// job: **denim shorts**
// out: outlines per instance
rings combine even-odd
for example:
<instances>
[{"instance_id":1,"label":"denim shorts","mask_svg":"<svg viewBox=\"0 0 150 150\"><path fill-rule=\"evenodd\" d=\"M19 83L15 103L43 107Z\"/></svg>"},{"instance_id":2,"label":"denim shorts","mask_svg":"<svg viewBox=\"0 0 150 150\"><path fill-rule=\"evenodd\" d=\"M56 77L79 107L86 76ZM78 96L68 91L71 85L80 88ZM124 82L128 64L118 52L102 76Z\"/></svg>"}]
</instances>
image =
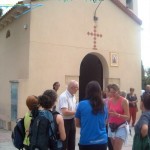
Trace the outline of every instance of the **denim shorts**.
<instances>
[{"instance_id":1,"label":"denim shorts","mask_svg":"<svg viewBox=\"0 0 150 150\"><path fill-rule=\"evenodd\" d=\"M109 126L108 129L108 137L113 138L115 138L116 137L121 139L125 141L124 142L126 141L128 135L126 127L124 127L118 128L116 132L111 132L111 130Z\"/></svg>"}]
</instances>

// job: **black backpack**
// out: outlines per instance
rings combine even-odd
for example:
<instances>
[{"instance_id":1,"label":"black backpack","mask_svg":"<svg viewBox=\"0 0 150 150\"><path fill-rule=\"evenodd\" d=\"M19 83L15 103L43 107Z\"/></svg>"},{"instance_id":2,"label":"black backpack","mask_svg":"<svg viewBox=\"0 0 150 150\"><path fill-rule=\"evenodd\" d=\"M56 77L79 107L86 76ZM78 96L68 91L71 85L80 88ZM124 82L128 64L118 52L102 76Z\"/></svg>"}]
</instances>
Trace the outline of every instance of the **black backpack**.
<instances>
[{"instance_id":1,"label":"black backpack","mask_svg":"<svg viewBox=\"0 0 150 150\"><path fill-rule=\"evenodd\" d=\"M24 122L24 118L20 118L22 119L18 119L17 123L16 121L16 127L15 125L13 132L12 130L12 135L11 136L13 144L17 149L21 150L22 149L23 150L24 146L23 142L25 137L25 131Z\"/></svg>"},{"instance_id":2,"label":"black backpack","mask_svg":"<svg viewBox=\"0 0 150 150\"><path fill-rule=\"evenodd\" d=\"M60 134L58 128L57 121L56 123L56 118L59 113L58 112L54 110L54 111L51 112L53 116L54 124L54 131L50 125L50 127L52 134L52 136L50 136L50 150L61 150L63 147L62 141L60 139Z\"/></svg>"},{"instance_id":3,"label":"black backpack","mask_svg":"<svg viewBox=\"0 0 150 150\"><path fill-rule=\"evenodd\" d=\"M30 132L30 146L31 150L35 150L36 148L40 150L48 150L49 147L50 149L51 150L58 150L62 149L62 143L59 139L57 135L58 131L57 133L58 128L57 125L55 118L56 120L56 115L60 113L56 112L52 112L50 111L51 114L49 118L43 115L39 115L34 119L31 121Z\"/></svg>"},{"instance_id":4,"label":"black backpack","mask_svg":"<svg viewBox=\"0 0 150 150\"><path fill-rule=\"evenodd\" d=\"M40 150L48 150L49 146L49 130L50 122L45 116L41 116L39 115L34 119L32 120L30 130L30 146L31 150L35 150L36 148Z\"/></svg>"}]
</instances>

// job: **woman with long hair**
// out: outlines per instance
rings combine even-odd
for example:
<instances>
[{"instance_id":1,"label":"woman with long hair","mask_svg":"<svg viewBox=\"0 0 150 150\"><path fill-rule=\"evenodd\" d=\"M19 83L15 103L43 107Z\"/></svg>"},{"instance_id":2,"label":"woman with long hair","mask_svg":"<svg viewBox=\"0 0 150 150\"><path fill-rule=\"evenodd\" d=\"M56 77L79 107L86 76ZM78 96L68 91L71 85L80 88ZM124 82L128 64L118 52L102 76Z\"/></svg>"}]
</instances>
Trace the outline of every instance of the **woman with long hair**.
<instances>
[{"instance_id":1,"label":"woman with long hair","mask_svg":"<svg viewBox=\"0 0 150 150\"><path fill-rule=\"evenodd\" d=\"M102 97L101 87L97 81L92 81L88 83L86 87L86 94L85 99L80 102L77 108L76 115L75 113L76 126L81 128L80 134L79 149L80 150L106 150L107 148L107 139L106 124L107 114L107 110L104 104Z\"/></svg>"}]
</instances>

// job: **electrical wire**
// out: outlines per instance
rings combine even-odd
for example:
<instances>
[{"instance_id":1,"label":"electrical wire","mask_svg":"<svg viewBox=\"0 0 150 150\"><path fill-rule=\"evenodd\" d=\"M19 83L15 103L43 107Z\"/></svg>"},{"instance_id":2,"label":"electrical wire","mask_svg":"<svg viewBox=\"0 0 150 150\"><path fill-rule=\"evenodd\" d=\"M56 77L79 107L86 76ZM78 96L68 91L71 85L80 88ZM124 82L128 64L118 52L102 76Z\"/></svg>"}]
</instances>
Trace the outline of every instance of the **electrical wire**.
<instances>
[{"instance_id":1,"label":"electrical wire","mask_svg":"<svg viewBox=\"0 0 150 150\"><path fill-rule=\"evenodd\" d=\"M94 21L97 21L98 18L96 16L96 12L98 8L103 0L100 0L100 1L94 12Z\"/></svg>"}]
</instances>

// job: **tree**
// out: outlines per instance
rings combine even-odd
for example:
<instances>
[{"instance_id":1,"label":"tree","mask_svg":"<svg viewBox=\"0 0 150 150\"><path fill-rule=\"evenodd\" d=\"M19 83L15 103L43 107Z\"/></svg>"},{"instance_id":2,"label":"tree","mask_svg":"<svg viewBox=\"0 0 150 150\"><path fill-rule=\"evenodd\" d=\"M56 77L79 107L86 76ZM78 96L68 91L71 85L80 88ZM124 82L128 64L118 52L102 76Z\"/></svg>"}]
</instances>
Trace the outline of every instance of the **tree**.
<instances>
[{"instance_id":1,"label":"tree","mask_svg":"<svg viewBox=\"0 0 150 150\"><path fill-rule=\"evenodd\" d=\"M146 73L145 77L146 75L146 84L150 84L150 68L149 68L145 70L145 75Z\"/></svg>"},{"instance_id":2,"label":"tree","mask_svg":"<svg viewBox=\"0 0 150 150\"><path fill-rule=\"evenodd\" d=\"M146 85L145 76L145 72L144 67L142 61L141 62L141 71L142 83L142 89L144 89Z\"/></svg>"},{"instance_id":3,"label":"tree","mask_svg":"<svg viewBox=\"0 0 150 150\"><path fill-rule=\"evenodd\" d=\"M143 63L141 63L141 70L142 84L142 89L145 89L146 85L148 85L149 84L150 86L150 68L144 69Z\"/></svg>"},{"instance_id":4,"label":"tree","mask_svg":"<svg viewBox=\"0 0 150 150\"><path fill-rule=\"evenodd\" d=\"M3 13L3 9L1 7L0 9L0 17L1 17Z\"/></svg>"}]
</instances>

